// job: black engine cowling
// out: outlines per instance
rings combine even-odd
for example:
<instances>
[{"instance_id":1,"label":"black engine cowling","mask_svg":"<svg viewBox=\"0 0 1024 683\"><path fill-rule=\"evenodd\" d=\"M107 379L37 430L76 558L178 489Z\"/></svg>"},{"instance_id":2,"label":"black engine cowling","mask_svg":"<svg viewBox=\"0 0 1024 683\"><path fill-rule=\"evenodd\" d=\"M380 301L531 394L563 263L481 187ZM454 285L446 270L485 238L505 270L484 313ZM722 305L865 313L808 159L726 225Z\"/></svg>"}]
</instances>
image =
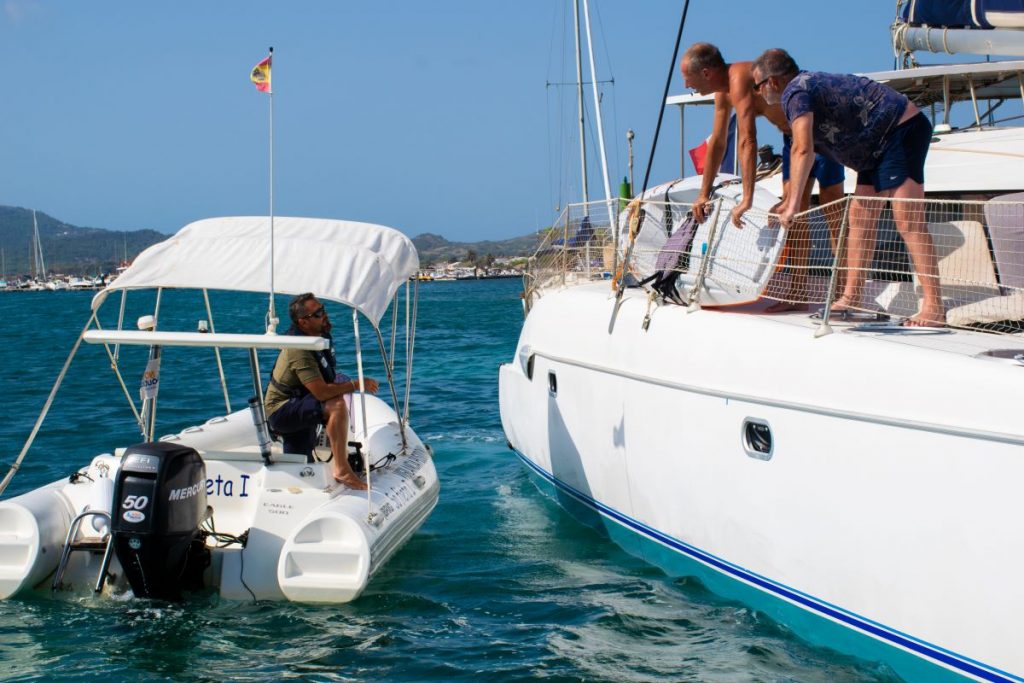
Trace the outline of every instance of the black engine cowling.
<instances>
[{"instance_id":1,"label":"black engine cowling","mask_svg":"<svg viewBox=\"0 0 1024 683\"><path fill-rule=\"evenodd\" d=\"M115 484L112 511L112 528L115 552L136 597L179 600L182 587L193 588L196 581L194 574L198 566L200 584L202 567L209 563L209 553L200 537L200 526L207 513L205 464L195 449L170 442L154 442L134 445L125 450Z\"/></svg>"}]
</instances>

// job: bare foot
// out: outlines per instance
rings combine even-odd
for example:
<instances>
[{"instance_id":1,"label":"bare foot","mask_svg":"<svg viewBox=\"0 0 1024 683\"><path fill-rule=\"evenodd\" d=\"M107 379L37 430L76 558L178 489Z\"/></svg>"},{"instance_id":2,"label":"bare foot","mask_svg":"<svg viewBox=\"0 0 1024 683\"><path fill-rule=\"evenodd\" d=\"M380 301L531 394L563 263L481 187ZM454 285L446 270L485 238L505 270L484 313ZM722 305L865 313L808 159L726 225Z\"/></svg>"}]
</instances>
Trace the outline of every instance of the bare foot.
<instances>
[{"instance_id":1,"label":"bare foot","mask_svg":"<svg viewBox=\"0 0 1024 683\"><path fill-rule=\"evenodd\" d=\"M335 481L343 484L349 488L356 490L367 490L367 485L356 474L342 474L334 473L333 477Z\"/></svg>"},{"instance_id":2,"label":"bare foot","mask_svg":"<svg viewBox=\"0 0 1024 683\"><path fill-rule=\"evenodd\" d=\"M830 309L833 313L849 311L857 307L857 305L849 299L845 297L841 297L835 301L834 301Z\"/></svg>"},{"instance_id":3,"label":"bare foot","mask_svg":"<svg viewBox=\"0 0 1024 683\"><path fill-rule=\"evenodd\" d=\"M923 308L920 312L905 321L902 326L911 327L945 327L945 314L942 309L934 310L927 308Z\"/></svg>"},{"instance_id":4,"label":"bare foot","mask_svg":"<svg viewBox=\"0 0 1024 683\"><path fill-rule=\"evenodd\" d=\"M806 304L793 303L784 301L779 301L765 308L766 313L772 314L793 311L805 311L809 310L809 306Z\"/></svg>"}]
</instances>

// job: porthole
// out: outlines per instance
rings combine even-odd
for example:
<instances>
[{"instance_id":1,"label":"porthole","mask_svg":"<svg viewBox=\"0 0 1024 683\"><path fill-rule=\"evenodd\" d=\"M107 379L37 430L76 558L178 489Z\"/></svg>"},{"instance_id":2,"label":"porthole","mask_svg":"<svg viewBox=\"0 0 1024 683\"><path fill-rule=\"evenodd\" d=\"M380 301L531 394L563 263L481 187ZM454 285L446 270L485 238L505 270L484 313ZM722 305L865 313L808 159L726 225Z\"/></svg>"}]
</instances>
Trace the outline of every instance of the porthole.
<instances>
[{"instance_id":1,"label":"porthole","mask_svg":"<svg viewBox=\"0 0 1024 683\"><path fill-rule=\"evenodd\" d=\"M774 444L772 430L766 420L755 418L748 418L743 421L742 434L742 440L744 449L748 456L761 460L770 460L773 454Z\"/></svg>"},{"instance_id":2,"label":"porthole","mask_svg":"<svg viewBox=\"0 0 1024 683\"><path fill-rule=\"evenodd\" d=\"M548 372L548 378L549 394L553 397L557 395L557 380L556 376L554 372Z\"/></svg>"}]
</instances>

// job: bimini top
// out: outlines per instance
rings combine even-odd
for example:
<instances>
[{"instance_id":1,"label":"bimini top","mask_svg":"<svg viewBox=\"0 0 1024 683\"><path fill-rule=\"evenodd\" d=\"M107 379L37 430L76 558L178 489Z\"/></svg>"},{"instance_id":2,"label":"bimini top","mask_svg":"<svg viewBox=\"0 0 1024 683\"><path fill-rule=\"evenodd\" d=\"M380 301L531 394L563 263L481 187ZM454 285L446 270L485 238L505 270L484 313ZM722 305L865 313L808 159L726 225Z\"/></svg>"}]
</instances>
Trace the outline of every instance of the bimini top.
<instances>
[{"instance_id":1,"label":"bimini top","mask_svg":"<svg viewBox=\"0 0 1024 683\"><path fill-rule=\"evenodd\" d=\"M319 298L339 302L356 308L376 326L399 287L417 272L419 265L416 249L406 235L387 227L359 222L312 218L274 217L274 292L293 295L311 291ZM111 291L147 288L180 288L270 292L270 218L265 217L229 217L206 219L191 223L169 238L144 250L127 269L93 299L92 308L96 311Z\"/></svg>"}]
</instances>

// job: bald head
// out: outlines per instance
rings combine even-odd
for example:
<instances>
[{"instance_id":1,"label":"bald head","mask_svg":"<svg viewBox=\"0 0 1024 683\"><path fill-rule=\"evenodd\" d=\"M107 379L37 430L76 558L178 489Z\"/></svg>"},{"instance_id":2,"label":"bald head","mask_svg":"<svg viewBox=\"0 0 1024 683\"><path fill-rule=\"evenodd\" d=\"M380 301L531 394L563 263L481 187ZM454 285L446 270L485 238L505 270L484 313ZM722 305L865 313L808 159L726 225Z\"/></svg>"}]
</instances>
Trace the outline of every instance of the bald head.
<instances>
[{"instance_id":1,"label":"bald head","mask_svg":"<svg viewBox=\"0 0 1024 683\"><path fill-rule=\"evenodd\" d=\"M725 68L726 64L719 50L715 45L709 43L699 42L690 46L685 52L682 60L684 69L697 72L704 69L720 69Z\"/></svg>"}]
</instances>

